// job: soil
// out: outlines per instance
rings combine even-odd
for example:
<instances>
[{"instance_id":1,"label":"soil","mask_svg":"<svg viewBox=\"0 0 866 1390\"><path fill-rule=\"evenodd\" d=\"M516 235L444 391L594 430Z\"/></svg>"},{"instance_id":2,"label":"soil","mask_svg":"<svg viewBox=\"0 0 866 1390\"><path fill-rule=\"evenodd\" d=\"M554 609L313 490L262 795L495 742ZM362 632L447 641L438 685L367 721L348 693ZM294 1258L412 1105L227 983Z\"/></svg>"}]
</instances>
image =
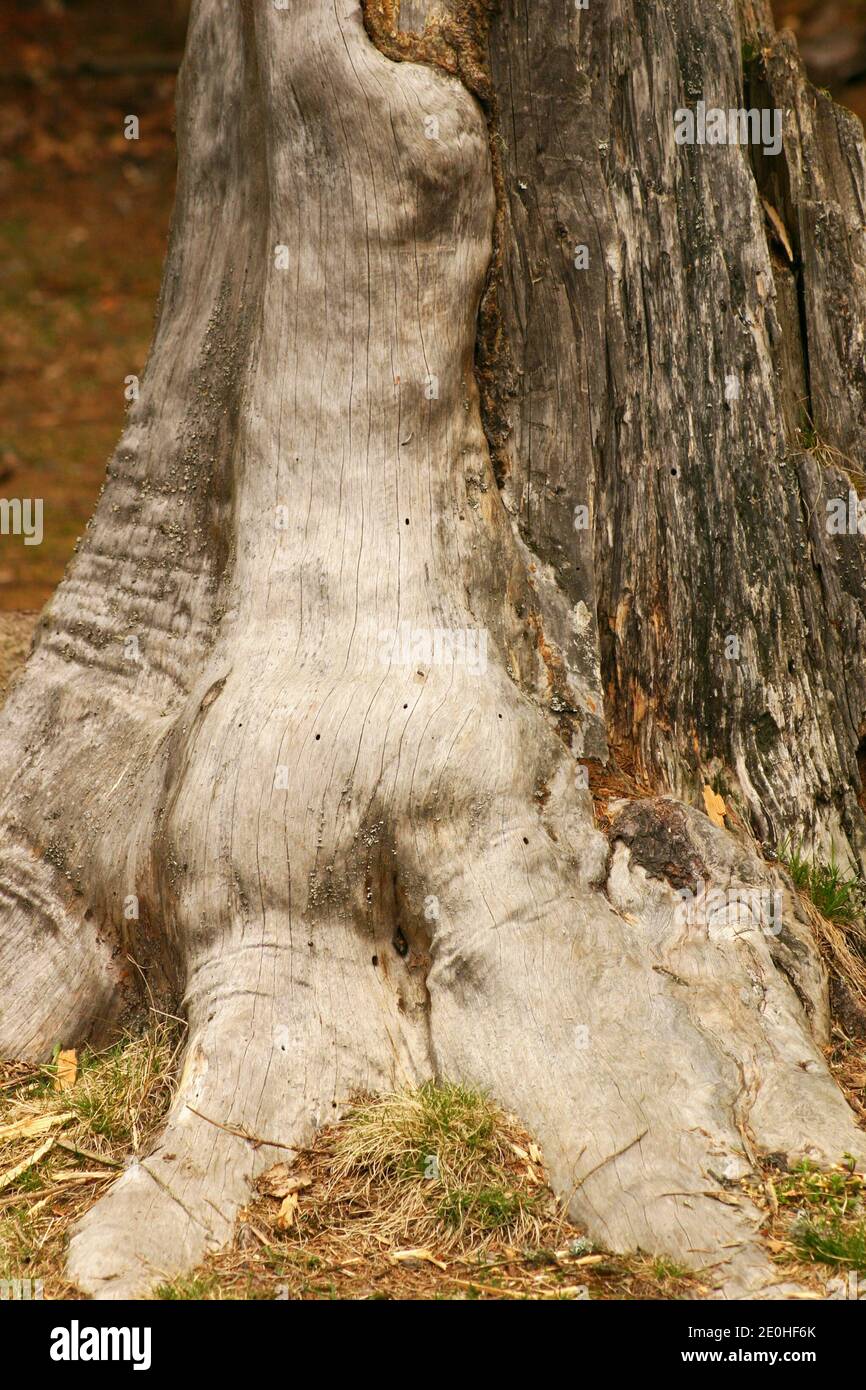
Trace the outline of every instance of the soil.
<instances>
[{"instance_id":1,"label":"soil","mask_svg":"<svg viewBox=\"0 0 866 1390\"><path fill-rule=\"evenodd\" d=\"M173 130L175 73L183 42L182 14L164 2L109 7L97 0L63 4L16 0L0 13L0 313L4 350L0 364L0 497L44 500L44 543L26 548L21 537L0 536L0 610L39 609L51 594L94 507L108 458L123 427L125 377L142 373L149 344L174 191L175 151ZM133 114L140 120L139 140L124 138L124 117Z\"/></svg>"},{"instance_id":2,"label":"soil","mask_svg":"<svg viewBox=\"0 0 866 1390\"><path fill-rule=\"evenodd\" d=\"M0 612L0 706L4 702L12 675L23 663L28 653L31 639L38 617L38 612L20 611L16 612Z\"/></svg>"}]
</instances>

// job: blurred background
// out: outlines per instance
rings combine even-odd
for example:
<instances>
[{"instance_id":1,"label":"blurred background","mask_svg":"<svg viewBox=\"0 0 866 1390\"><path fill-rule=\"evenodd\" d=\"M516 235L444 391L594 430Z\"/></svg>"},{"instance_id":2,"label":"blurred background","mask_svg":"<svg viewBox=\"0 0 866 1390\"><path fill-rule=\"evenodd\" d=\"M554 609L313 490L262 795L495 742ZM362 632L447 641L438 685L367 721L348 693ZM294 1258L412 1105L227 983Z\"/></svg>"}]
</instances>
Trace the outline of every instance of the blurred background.
<instances>
[{"instance_id":1,"label":"blurred background","mask_svg":"<svg viewBox=\"0 0 866 1390\"><path fill-rule=\"evenodd\" d=\"M182 49L188 4L169 0L0 0L0 497L44 498L44 541L26 548L20 538L0 537L0 610L37 609L48 599L90 515L125 417L124 377L143 373L175 188L174 86ZM124 118L132 113L140 118L139 140L124 139Z\"/></svg>"},{"instance_id":2,"label":"blurred background","mask_svg":"<svg viewBox=\"0 0 866 1390\"><path fill-rule=\"evenodd\" d=\"M39 609L49 597L89 516L123 423L125 378L142 374L147 354L174 191L175 161L173 114L175 76L183 46L188 0L129 0L123 5L101 0L0 0L0 497L44 498L44 541L26 548L19 538L0 537L0 613ZM866 119L866 0L776 0L777 23L794 29L811 78ZM19 626L6 624L7 640L26 642L32 623L22 617ZM124 118L139 117L139 140L124 139Z\"/></svg>"}]
</instances>

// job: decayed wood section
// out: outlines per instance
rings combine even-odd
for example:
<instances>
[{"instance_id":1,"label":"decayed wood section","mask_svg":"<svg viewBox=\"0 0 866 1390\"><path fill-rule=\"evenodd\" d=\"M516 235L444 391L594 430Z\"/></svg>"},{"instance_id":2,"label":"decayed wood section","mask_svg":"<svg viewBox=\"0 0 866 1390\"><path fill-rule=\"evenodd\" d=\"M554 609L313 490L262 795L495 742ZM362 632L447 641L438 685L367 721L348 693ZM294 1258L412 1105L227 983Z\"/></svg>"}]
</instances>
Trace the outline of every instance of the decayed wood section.
<instances>
[{"instance_id":1,"label":"decayed wood section","mask_svg":"<svg viewBox=\"0 0 866 1390\"><path fill-rule=\"evenodd\" d=\"M127 956L141 963L156 991L182 996L191 1034L183 1076L164 1136L84 1219L70 1249L70 1274L100 1298L135 1294L227 1238L252 1176L335 1114L353 1093L443 1076L487 1087L539 1136L557 1189L601 1244L664 1251L705 1270L720 1292L780 1296L748 1203L721 1199L764 1149L834 1161L866 1144L821 1055L829 1030L826 974L800 906L777 871L687 802L712 777L763 838L803 825L860 850L858 743L863 715L861 538L827 535L822 500L845 488L862 430L863 146L860 128L810 89L761 8L589 1L587 11L507 0L495 16L478 0L427 17L424 5L296 0L289 6L204 0L195 5L179 91L180 187L152 356L90 529L42 621L37 647L2 711L0 762L12 771L0 802L0 1050L32 1057L106 1031L133 1000ZM769 169L743 149L676 146L672 112L705 97L719 106L768 103L785 109L785 149ZM596 829L579 759L604 759L607 746L658 793L618 807L608 836ZM746 896L747 915L679 901L700 883Z\"/></svg>"},{"instance_id":2,"label":"decayed wood section","mask_svg":"<svg viewBox=\"0 0 866 1390\"><path fill-rule=\"evenodd\" d=\"M763 6L592 4L562 25L548 4L506 2L494 29L493 52L511 225L506 303L522 355L517 429L512 440L514 491L531 545L553 561L571 594L592 574L610 736L621 757L652 781L691 795L710 776L742 807L761 837L774 841L790 829L862 856L864 844L857 759L866 711L862 537L827 535L827 501L863 483L864 375L864 154L860 122L805 83L790 35L774 36ZM775 158L753 147L675 145L672 113L701 101L723 108L778 108L783 114L784 148ZM587 502L593 518L591 555L568 543L571 503ZM571 253L578 243L588 246L589 270L574 270ZM767 204L788 234L781 241Z\"/></svg>"}]
</instances>

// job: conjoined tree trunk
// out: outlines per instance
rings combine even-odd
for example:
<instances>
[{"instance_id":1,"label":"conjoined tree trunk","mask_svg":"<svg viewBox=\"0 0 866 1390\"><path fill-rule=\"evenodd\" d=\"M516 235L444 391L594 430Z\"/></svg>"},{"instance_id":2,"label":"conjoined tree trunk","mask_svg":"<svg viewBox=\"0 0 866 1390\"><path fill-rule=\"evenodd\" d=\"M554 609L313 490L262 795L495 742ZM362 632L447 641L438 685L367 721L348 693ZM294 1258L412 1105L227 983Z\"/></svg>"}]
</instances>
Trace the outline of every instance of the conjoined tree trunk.
<instances>
[{"instance_id":1,"label":"conjoined tree trunk","mask_svg":"<svg viewBox=\"0 0 866 1390\"><path fill-rule=\"evenodd\" d=\"M767 1150L832 1162L866 1154L866 1137L827 1069L828 977L799 902L754 844L804 832L855 861L866 853L858 760L866 716L863 539L827 531L827 499L846 497L863 448L866 170L861 126L806 84L791 40L774 36L763 2L514 0L398 5L391 0L197 0L179 85L179 189L152 356L90 528L41 623L34 652L4 707L0 736L0 1052L32 1057L109 1032L136 1004L134 959L158 997L181 997L190 1032L180 1089L161 1140L83 1220L70 1245L70 1275L96 1297L135 1295L227 1239L254 1174L336 1115L353 1093L439 1077L485 1086L539 1136L556 1188L600 1244L665 1252L702 1270L721 1293L780 1294L750 1206L725 1189ZM701 103L782 111L783 149L676 143L675 112ZM597 826L586 774L631 789ZM703 814L708 784L728 809L727 829ZM710 911L700 886L728 895Z\"/></svg>"}]
</instances>

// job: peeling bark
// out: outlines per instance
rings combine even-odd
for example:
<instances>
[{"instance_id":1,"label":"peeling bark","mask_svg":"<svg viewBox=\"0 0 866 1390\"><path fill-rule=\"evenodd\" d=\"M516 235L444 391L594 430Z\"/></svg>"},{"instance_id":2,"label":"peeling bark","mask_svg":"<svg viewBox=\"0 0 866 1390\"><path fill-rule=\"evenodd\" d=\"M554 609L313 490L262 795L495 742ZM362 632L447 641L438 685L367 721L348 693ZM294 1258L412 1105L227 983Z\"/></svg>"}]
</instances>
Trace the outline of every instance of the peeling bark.
<instances>
[{"instance_id":1,"label":"peeling bark","mask_svg":"<svg viewBox=\"0 0 866 1390\"><path fill-rule=\"evenodd\" d=\"M132 954L160 990L182 997L190 1035L183 1077L163 1136L83 1220L70 1245L70 1275L95 1297L136 1295L226 1240L254 1175L333 1117L355 1092L444 1077L486 1087L539 1136L556 1188L599 1243L668 1253L704 1271L720 1292L783 1296L757 1235L758 1213L727 1190L766 1151L832 1162L866 1144L821 1055L829 1027L827 976L807 923L779 873L685 801L707 775L725 775L761 834L803 822L858 844L857 732L862 718L860 538L831 546L815 506L834 469L794 440L797 380L807 381L814 423L840 451L859 439L857 201L863 148L851 127L805 87L795 61L758 12L613 2L553 23L548 3L465 4L426 23L424 5L295 3L288 8L210 0L195 5L179 90L180 185L152 357L90 529L42 621L36 649L1 714L0 760L12 773L0 799L0 1051L27 1057L107 1032L131 998L125 962ZM768 48L748 78L801 107L786 129L784 191L737 150L676 148L671 111L703 91L740 105L746 37ZM599 832L578 759L605 757L608 738L629 768L686 798L642 797ZM796 262L780 269L766 237L762 195L795 232ZM745 655L735 671L717 657L724 632L739 632ZM773 892L783 895L782 925L763 910ZM739 401L724 402L726 374L744 383ZM576 243L590 246L589 271L573 266ZM574 507L586 504L593 524L576 532Z\"/></svg>"}]
</instances>

